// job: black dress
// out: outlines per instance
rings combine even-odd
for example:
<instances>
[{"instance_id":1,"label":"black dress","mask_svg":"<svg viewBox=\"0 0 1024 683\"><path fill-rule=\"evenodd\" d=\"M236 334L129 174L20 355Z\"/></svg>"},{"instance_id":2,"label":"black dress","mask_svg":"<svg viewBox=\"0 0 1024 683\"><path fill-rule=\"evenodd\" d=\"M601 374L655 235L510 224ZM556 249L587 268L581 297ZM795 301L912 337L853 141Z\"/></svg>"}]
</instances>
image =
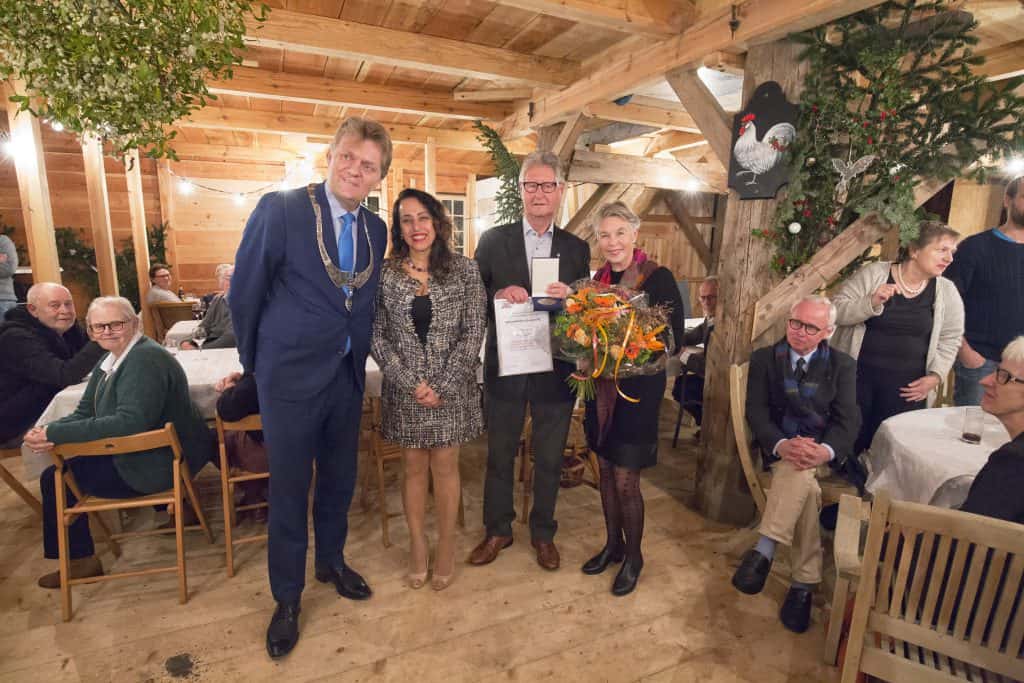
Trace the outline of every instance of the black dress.
<instances>
[{"instance_id":1,"label":"black dress","mask_svg":"<svg viewBox=\"0 0 1024 683\"><path fill-rule=\"evenodd\" d=\"M602 444L597 444L598 425L595 401L586 401L584 426L588 444L599 456L618 466L633 469L647 468L656 464L660 406L666 389L666 373L660 372L656 374L620 379L619 385L623 392L640 401L634 404L617 397L612 422ZM659 267L642 283L640 290L647 293L650 305L663 305L671 309L669 322L673 333L674 345L678 348L684 333L684 308L674 276L666 267ZM612 271L612 284L618 284L624 273Z\"/></svg>"}]
</instances>

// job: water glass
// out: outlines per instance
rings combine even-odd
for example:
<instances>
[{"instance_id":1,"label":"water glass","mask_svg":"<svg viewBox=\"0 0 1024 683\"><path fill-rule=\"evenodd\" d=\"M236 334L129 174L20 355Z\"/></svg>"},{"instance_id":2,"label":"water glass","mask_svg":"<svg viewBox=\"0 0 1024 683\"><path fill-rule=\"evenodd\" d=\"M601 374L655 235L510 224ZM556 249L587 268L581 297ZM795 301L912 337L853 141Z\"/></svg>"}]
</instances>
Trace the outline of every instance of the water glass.
<instances>
[{"instance_id":1,"label":"water glass","mask_svg":"<svg viewBox=\"0 0 1024 683\"><path fill-rule=\"evenodd\" d=\"M961 440L970 444L981 444L984 425L984 414L981 408L977 406L968 406L965 409Z\"/></svg>"}]
</instances>

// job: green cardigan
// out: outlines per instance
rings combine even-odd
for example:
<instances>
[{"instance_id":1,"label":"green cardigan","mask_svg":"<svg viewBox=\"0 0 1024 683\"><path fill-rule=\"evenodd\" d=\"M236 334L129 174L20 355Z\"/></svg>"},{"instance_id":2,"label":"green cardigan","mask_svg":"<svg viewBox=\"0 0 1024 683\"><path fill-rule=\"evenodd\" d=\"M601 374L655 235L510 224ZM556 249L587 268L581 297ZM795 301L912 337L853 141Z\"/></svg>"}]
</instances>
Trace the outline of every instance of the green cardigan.
<instances>
[{"instance_id":1,"label":"green cardigan","mask_svg":"<svg viewBox=\"0 0 1024 683\"><path fill-rule=\"evenodd\" d=\"M213 456L215 451L215 440L189 396L187 378L181 365L161 346L147 337L143 337L129 351L109 381L100 386L105 375L97 365L75 412L48 425L45 434L52 443L59 444L130 435L160 428L167 422L173 422L182 447L184 457L194 476ZM140 493L155 493L173 487L172 456L169 447L138 454L113 455L115 467L124 482Z\"/></svg>"}]
</instances>

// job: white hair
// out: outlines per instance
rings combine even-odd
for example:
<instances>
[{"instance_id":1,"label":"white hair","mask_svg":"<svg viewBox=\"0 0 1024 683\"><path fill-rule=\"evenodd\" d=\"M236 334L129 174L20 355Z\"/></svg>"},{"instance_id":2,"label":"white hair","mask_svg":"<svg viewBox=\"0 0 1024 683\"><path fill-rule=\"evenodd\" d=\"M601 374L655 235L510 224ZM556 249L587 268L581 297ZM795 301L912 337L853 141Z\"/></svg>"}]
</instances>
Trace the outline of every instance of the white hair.
<instances>
[{"instance_id":1,"label":"white hair","mask_svg":"<svg viewBox=\"0 0 1024 683\"><path fill-rule=\"evenodd\" d=\"M619 218L628 224L631 229L636 233L639 229L642 221L623 201L616 201L602 205L595 214L592 223L592 227L595 237L599 237L599 231L601 223L608 218Z\"/></svg>"},{"instance_id":2,"label":"white hair","mask_svg":"<svg viewBox=\"0 0 1024 683\"><path fill-rule=\"evenodd\" d=\"M799 305L803 303L807 303L826 306L828 307L828 323L829 327L834 329L837 317L837 309L831 300L827 297L820 295L807 295L798 300L791 305L789 313L791 317Z\"/></svg>"},{"instance_id":3,"label":"white hair","mask_svg":"<svg viewBox=\"0 0 1024 683\"><path fill-rule=\"evenodd\" d=\"M234 265L229 263L222 263L217 266L215 270L215 276L218 281L224 276L224 274L234 269Z\"/></svg>"},{"instance_id":4,"label":"white hair","mask_svg":"<svg viewBox=\"0 0 1024 683\"><path fill-rule=\"evenodd\" d=\"M1001 359L1004 361L1008 361L1021 364L1024 364L1024 336L1018 336L1007 345L1002 352Z\"/></svg>"},{"instance_id":5,"label":"white hair","mask_svg":"<svg viewBox=\"0 0 1024 683\"><path fill-rule=\"evenodd\" d=\"M140 322L140 317L135 311L132 304L128 299L118 296L101 296L93 300L90 304L86 313L86 325L90 323L94 310L103 307L117 308L127 321L133 323L133 327L137 328Z\"/></svg>"},{"instance_id":6,"label":"white hair","mask_svg":"<svg viewBox=\"0 0 1024 683\"><path fill-rule=\"evenodd\" d=\"M561 163L557 155L549 151L536 151L527 155L522 162L519 175L519 182L522 183L528 170L535 166L546 166L552 169L554 173L556 181L561 185L564 181L564 176L561 167Z\"/></svg>"},{"instance_id":7,"label":"white hair","mask_svg":"<svg viewBox=\"0 0 1024 683\"><path fill-rule=\"evenodd\" d=\"M61 284L50 282L39 282L30 287L26 295L26 302L31 305L38 307L43 304L44 297L56 290L62 290L70 295L70 291Z\"/></svg>"}]
</instances>

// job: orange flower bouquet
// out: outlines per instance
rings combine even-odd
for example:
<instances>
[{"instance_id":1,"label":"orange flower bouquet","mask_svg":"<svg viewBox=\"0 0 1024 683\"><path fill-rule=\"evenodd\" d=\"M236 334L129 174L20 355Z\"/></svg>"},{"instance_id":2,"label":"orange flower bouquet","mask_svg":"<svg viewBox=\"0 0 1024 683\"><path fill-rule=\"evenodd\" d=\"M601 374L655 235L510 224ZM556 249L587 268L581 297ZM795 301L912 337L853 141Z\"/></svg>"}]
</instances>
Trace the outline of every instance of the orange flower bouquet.
<instances>
[{"instance_id":1,"label":"orange flower bouquet","mask_svg":"<svg viewBox=\"0 0 1024 683\"><path fill-rule=\"evenodd\" d=\"M553 327L553 351L558 358L575 362L578 369L567 379L579 397L586 400L595 397L594 379L602 378L614 381L619 395L627 401L638 402L619 389L618 378L664 372L667 350L673 347L671 327L667 324L669 313L664 307L649 306L645 294L621 287L611 286L588 279L577 281L573 286L574 293L566 298L564 308L555 319Z\"/></svg>"}]
</instances>

